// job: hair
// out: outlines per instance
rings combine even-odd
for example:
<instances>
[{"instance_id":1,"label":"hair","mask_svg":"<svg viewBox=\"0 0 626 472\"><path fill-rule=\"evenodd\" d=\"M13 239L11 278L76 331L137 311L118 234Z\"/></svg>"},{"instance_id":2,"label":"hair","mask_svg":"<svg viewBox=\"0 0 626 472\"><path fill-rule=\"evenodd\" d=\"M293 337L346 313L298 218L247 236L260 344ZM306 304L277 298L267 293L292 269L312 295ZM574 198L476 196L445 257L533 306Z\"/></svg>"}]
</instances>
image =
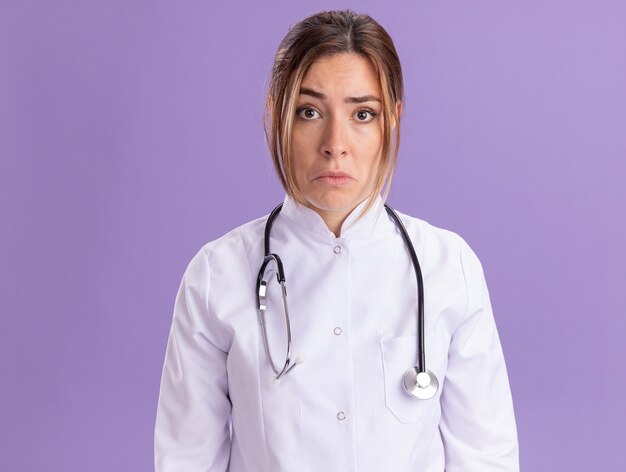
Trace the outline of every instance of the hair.
<instances>
[{"instance_id":1,"label":"hair","mask_svg":"<svg viewBox=\"0 0 626 472\"><path fill-rule=\"evenodd\" d=\"M285 191L298 202L304 205L306 201L296 184L292 165L291 144L292 130L297 98L303 78L311 65L320 58L341 53L357 54L369 60L377 73L382 96L381 101L384 125L382 151L372 191L368 196L369 202L359 217L365 214L373 204L376 196L384 187L383 200L387 197L395 168L400 141L400 118L396 105L403 100L403 82L401 66L393 41L384 28L368 15L356 13L350 10L340 11L323 11L308 17L293 26L281 42L276 54L265 104L264 131L276 172ZM392 136L392 124L395 120L395 140Z\"/></svg>"}]
</instances>

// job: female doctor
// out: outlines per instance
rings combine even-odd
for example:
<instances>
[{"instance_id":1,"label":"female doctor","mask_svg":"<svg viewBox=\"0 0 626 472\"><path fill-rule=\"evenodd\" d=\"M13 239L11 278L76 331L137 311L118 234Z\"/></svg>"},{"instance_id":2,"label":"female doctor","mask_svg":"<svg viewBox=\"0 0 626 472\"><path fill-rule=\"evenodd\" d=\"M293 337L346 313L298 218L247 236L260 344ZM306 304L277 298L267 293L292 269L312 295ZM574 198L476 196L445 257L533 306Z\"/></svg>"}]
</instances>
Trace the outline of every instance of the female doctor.
<instances>
[{"instance_id":1,"label":"female doctor","mask_svg":"<svg viewBox=\"0 0 626 472\"><path fill-rule=\"evenodd\" d=\"M374 19L347 10L315 14L292 27L277 49L268 95L266 133L275 168L287 195L271 215L258 218L205 245L190 262L178 290L165 358L155 426L155 463L157 471L305 472L338 471L380 472L385 471L461 472L519 471L516 426L506 368L481 265L475 254L460 236L384 206L399 145L403 89L401 66L391 38Z\"/></svg>"}]
</instances>

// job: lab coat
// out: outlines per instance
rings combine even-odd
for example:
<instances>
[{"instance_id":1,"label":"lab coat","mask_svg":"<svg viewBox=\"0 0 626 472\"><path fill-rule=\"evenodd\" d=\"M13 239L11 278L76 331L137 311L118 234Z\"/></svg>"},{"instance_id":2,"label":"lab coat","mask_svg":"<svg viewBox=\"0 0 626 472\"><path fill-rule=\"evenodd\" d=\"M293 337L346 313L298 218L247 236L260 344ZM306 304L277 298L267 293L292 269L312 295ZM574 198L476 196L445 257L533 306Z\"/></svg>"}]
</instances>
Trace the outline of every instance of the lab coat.
<instances>
[{"instance_id":1,"label":"lab coat","mask_svg":"<svg viewBox=\"0 0 626 472\"><path fill-rule=\"evenodd\" d=\"M414 269L400 233L384 210L380 195L371 210L355 222L365 203L360 204L344 222L339 237L335 237L318 214L287 197L271 231L271 251L279 254L284 264L294 355L304 360L277 383L265 351L258 318L255 284L263 256L263 233L267 216L256 219L205 245L190 262L177 294L164 362L155 426L155 465L157 471L304 472L334 471L507 472L519 471L517 433L507 372L481 264L469 245L459 235L398 212L411 238L421 264L425 295L425 347L427 368L437 375L440 385L434 399L418 400L403 390L403 372L417 364L417 293ZM268 295L267 327L270 347L277 364L284 364L286 346L285 325L279 286L271 274Z\"/></svg>"}]
</instances>

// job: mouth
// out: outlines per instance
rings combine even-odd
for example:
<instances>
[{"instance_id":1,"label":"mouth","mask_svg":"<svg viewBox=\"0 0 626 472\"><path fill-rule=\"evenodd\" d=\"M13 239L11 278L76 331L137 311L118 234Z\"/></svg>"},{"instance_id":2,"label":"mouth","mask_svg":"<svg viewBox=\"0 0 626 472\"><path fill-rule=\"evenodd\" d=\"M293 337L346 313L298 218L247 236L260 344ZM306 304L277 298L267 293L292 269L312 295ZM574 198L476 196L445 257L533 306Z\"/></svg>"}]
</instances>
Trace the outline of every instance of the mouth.
<instances>
[{"instance_id":1,"label":"mouth","mask_svg":"<svg viewBox=\"0 0 626 472\"><path fill-rule=\"evenodd\" d=\"M314 178L314 181L318 181L328 185L337 186L344 185L349 183L353 181L354 179L350 174L342 171L326 171Z\"/></svg>"}]
</instances>

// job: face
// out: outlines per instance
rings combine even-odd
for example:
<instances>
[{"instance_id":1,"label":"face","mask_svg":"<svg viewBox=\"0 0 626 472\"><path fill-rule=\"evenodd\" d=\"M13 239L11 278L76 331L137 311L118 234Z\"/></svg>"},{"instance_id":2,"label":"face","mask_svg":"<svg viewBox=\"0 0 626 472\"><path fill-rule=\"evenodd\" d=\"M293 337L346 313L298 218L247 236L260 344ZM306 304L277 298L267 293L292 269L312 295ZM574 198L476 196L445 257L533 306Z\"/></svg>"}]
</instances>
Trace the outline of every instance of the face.
<instances>
[{"instance_id":1,"label":"face","mask_svg":"<svg viewBox=\"0 0 626 472\"><path fill-rule=\"evenodd\" d=\"M311 65L303 79L296 105L296 115L293 122L292 145L293 172L299 190L306 200L306 204L326 218L344 217L366 198L373 188L379 161L381 157L383 137L383 123L380 87L375 69L367 59L357 54L342 53L332 56L322 57Z\"/></svg>"}]
</instances>

